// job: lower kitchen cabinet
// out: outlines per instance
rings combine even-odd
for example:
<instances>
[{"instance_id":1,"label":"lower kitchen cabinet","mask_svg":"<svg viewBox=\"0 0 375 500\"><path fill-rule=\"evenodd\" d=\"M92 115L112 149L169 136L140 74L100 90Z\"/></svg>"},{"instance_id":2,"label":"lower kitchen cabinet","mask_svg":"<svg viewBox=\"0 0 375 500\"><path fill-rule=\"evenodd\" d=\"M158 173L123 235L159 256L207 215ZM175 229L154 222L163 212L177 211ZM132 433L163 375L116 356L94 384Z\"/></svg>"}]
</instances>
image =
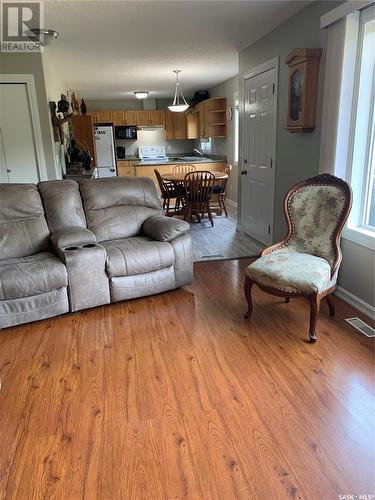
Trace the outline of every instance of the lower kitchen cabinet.
<instances>
[{"instance_id":1,"label":"lower kitchen cabinet","mask_svg":"<svg viewBox=\"0 0 375 500\"><path fill-rule=\"evenodd\" d=\"M118 176L135 176L134 160L118 160L117 163L117 172Z\"/></svg>"}]
</instances>

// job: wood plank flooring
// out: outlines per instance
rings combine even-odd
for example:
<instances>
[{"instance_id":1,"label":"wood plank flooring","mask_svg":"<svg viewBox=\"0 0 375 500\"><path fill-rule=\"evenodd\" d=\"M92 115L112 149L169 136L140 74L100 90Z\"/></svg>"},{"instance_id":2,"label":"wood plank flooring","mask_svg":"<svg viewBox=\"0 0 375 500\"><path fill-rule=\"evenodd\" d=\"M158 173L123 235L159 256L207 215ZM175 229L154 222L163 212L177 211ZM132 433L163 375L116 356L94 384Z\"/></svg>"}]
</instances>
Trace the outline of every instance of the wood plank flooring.
<instances>
[{"instance_id":1,"label":"wood plank flooring","mask_svg":"<svg viewBox=\"0 0 375 500\"><path fill-rule=\"evenodd\" d=\"M254 290L254 312L251 321L244 321L243 275L247 259L195 265L195 280L193 286L147 298L110 305L10 329L0 332L0 499L87 499L92 500L143 499L273 499L298 498L311 500L336 499L341 495L371 495L374 491L374 421L373 342L346 324L342 318L355 315L353 309L336 298L337 318L332 320L324 306L318 321L318 341L315 345L307 344L308 304L296 299L287 304L281 299Z\"/></svg>"}]
</instances>

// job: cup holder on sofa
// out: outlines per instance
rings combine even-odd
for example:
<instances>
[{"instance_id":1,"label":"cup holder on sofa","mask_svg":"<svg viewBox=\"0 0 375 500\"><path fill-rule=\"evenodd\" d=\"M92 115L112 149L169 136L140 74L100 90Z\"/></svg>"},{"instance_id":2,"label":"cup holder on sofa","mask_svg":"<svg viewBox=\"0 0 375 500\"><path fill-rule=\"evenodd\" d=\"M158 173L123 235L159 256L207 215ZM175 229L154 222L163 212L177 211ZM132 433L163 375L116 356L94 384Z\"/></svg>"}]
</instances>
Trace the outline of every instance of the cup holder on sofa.
<instances>
[{"instance_id":1,"label":"cup holder on sofa","mask_svg":"<svg viewBox=\"0 0 375 500\"><path fill-rule=\"evenodd\" d=\"M70 247L66 247L65 246L64 251L73 251L78 249L78 247L76 246L68 246Z\"/></svg>"},{"instance_id":2,"label":"cup holder on sofa","mask_svg":"<svg viewBox=\"0 0 375 500\"><path fill-rule=\"evenodd\" d=\"M82 248L92 248L98 246L94 243L88 243L90 244L86 244L82 245Z\"/></svg>"}]
</instances>

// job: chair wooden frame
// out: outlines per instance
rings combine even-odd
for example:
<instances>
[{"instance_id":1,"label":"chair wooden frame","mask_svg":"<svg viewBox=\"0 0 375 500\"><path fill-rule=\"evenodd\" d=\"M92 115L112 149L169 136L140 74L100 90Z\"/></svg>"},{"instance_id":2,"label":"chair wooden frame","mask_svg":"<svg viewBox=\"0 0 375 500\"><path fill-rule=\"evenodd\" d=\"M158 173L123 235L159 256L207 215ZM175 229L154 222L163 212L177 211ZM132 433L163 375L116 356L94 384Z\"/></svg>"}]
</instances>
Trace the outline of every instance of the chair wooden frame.
<instances>
[{"instance_id":1,"label":"chair wooden frame","mask_svg":"<svg viewBox=\"0 0 375 500\"><path fill-rule=\"evenodd\" d=\"M340 240L342 232L349 215L352 203L352 193L348 184L341 179L329 174L322 174L312 178L308 179L297 184L290 189L286 195L284 202L284 213L288 227L286 238L262 251L261 256L267 255L285 246L292 237L294 232L293 224L290 212L290 203L292 195L298 190L306 186L317 185L338 187L344 192L345 198L345 202L343 208L333 235L333 246L335 254L335 259L331 267L331 279L337 274L342 260L342 252L340 246ZM248 309L244 316L248 320L251 316L253 308L251 293L254 284L267 293L277 296L285 297L285 301L288 303L290 298L301 297L306 298L310 304L310 312L309 341L312 343L317 341L316 326L321 304L321 301L324 297L327 301L331 317L335 315L335 309L333 299L331 294L336 288L336 284L330 288L318 293L294 292L286 292L273 287L262 284L257 281L246 276L244 288L245 295L248 305Z\"/></svg>"},{"instance_id":2,"label":"chair wooden frame","mask_svg":"<svg viewBox=\"0 0 375 500\"><path fill-rule=\"evenodd\" d=\"M161 192L161 197L163 200L163 208L167 216L175 214L180 212L183 208L185 204L185 190L183 182L167 181L163 178L158 170L154 168L154 172ZM170 207L170 202L173 198L176 200L174 208Z\"/></svg>"},{"instance_id":3,"label":"chair wooden frame","mask_svg":"<svg viewBox=\"0 0 375 500\"><path fill-rule=\"evenodd\" d=\"M206 212L207 212L210 223L211 221L211 226L214 226L210 204L213 189L215 181L215 177L213 173L209 171L193 171L186 174L184 180L186 205L184 208L184 220L188 219L190 222L193 214L197 217L199 223Z\"/></svg>"},{"instance_id":4,"label":"chair wooden frame","mask_svg":"<svg viewBox=\"0 0 375 500\"><path fill-rule=\"evenodd\" d=\"M216 181L216 185L221 187L219 192L215 192L215 187L214 185L213 195L217 196L218 207L219 213L221 216L223 210L224 210L225 216L228 217L228 214L225 202L226 192L226 188L229 177L232 170L232 165L226 165L226 166L223 171L228 177L223 178ZM211 208L214 212L216 207L215 207L211 205Z\"/></svg>"}]
</instances>

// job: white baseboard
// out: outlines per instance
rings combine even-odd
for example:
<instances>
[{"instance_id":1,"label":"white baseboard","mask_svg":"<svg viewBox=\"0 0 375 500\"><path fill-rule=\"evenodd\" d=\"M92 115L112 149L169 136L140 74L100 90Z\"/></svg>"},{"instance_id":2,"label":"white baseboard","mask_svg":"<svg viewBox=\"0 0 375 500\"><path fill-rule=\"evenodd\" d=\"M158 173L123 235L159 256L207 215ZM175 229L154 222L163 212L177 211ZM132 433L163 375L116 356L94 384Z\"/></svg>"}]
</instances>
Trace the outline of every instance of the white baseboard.
<instances>
[{"instance_id":1,"label":"white baseboard","mask_svg":"<svg viewBox=\"0 0 375 500\"><path fill-rule=\"evenodd\" d=\"M234 201L227 198L225 198L225 202L229 205L235 208L239 207L238 206L238 203Z\"/></svg>"},{"instance_id":2,"label":"white baseboard","mask_svg":"<svg viewBox=\"0 0 375 500\"><path fill-rule=\"evenodd\" d=\"M369 304L361 299L350 292L339 286L337 286L335 293L338 297L346 302L370 318L373 319L375 315L375 307Z\"/></svg>"}]
</instances>

